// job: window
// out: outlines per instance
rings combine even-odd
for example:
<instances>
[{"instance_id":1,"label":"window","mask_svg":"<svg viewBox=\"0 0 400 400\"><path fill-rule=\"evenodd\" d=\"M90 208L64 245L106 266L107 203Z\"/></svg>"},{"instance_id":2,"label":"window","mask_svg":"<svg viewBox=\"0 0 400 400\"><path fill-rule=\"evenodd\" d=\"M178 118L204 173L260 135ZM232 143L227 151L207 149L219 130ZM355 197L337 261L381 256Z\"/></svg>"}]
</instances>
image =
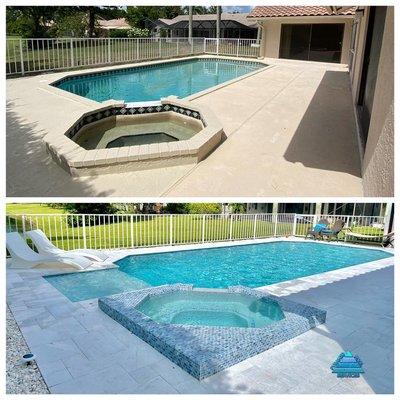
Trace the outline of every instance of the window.
<instances>
[{"instance_id":1,"label":"window","mask_svg":"<svg viewBox=\"0 0 400 400\"><path fill-rule=\"evenodd\" d=\"M339 63L341 59L342 45L344 29L344 24L282 24L281 32L280 51L280 58L314 61L329 62L335 62Z\"/></svg>"}]
</instances>

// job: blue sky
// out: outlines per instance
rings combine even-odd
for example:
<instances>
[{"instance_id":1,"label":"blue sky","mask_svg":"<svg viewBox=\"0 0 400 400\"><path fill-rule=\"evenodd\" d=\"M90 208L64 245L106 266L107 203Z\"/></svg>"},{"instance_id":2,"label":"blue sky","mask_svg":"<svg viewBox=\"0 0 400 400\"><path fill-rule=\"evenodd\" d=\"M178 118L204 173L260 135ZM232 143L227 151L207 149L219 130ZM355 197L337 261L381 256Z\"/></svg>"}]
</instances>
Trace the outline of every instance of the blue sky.
<instances>
[{"instance_id":1,"label":"blue sky","mask_svg":"<svg viewBox=\"0 0 400 400\"><path fill-rule=\"evenodd\" d=\"M237 11L235 12L245 13L250 12L253 7L254 6L222 6L223 11L226 12L230 12Z\"/></svg>"}]
</instances>

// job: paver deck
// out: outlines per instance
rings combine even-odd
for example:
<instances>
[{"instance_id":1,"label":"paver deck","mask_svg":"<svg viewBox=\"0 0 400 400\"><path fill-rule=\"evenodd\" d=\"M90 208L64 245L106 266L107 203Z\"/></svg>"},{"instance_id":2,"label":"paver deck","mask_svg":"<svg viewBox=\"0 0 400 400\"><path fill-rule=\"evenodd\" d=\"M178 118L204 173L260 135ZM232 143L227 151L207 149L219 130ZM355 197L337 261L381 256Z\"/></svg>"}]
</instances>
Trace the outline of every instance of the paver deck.
<instances>
[{"instance_id":1,"label":"paver deck","mask_svg":"<svg viewBox=\"0 0 400 400\"><path fill-rule=\"evenodd\" d=\"M325 393L393 393L394 387L394 271L389 258L360 267L350 267L311 277L294 280L293 285L279 284L260 289L306 304L328 310L326 323L274 348L251 358L199 382L98 309L97 299L73 303L41 277L45 270L31 270L7 269L7 301L31 350L37 355L37 362L51 393ZM330 365L343 350L350 350L359 356L364 363L365 373L359 378L337 378L330 370Z\"/></svg>"},{"instance_id":2,"label":"paver deck","mask_svg":"<svg viewBox=\"0 0 400 400\"><path fill-rule=\"evenodd\" d=\"M270 60L275 66L192 100L196 104L207 104L221 120L228 138L215 152L199 164L91 177L73 177L56 165L45 152L42 139L45 134L61 124L67 129L81 112L95 108L98 103L74 96L55 93L46 89L44 84L61 77L64 73L57 73L7 80L7 196L155 196L159 195L182 196L331 196L362 196L359 155L348 73L344 66Z\"/></svg>"}]
</instances>

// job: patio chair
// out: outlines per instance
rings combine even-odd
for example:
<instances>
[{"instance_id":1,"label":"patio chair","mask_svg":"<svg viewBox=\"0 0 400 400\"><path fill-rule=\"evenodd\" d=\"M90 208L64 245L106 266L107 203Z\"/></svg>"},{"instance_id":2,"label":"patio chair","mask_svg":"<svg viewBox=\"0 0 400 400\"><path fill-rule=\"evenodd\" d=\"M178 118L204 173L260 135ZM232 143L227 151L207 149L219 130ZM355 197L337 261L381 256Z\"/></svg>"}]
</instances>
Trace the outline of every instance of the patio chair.
<instances>
[{"instance_id":1,"label":"patio chair","mask_svg":"<svg viewBox=\"0 0 400 400\"><path fill-rule=\"evenodd\" d=\"M316 225L311 229L307 231L306 237L311 236L315 239L321 235L321 231L326 228L328 227L329 223L326 219L320 219Z\"/></svg>"},{"instance_id":2,"label":"patio chair","mask_svg":"<svg viewBox=\"0 0 400 400\"><path fill-rule=\"evenodd\" d=\"M31 239L37 250L39 254L44 256L61 255L76 255L84 257L90 260L95 261L102 262L108 259L108 256L101 251L88 249L64 250L58 248L50 241L42 230L36 229L37 230L32 230L25 233L27 237Z\"/></svg>"},{"instance_id":3,"label":"patio chair","mask_svg":"<svg viewBox=\"0 0 400 400\"><path fill-rule=\"evenodd\" d=\"M340 220L336 220L332 227L329 229L322 229L321 234L321 236L328 238L330 240L332 240L334 237L337 241L338 237L338 234L342 231L345 224L345 221L338 219Z\"/></svg>"},{"instance_id":4,"label":"patio chair","mask_svg":"<svg viewBox=\"0 0 400 400\"><path fill-rule=\"evenodd\" d=\"M12 258L12 267L27 267L32 268L43 263L59 263L68 265L78 269L85 269L93 265L93 262L86 258L75 255L71 256L65 255L60 255L44 256L37 253L30 248L22 236L17 232L10 232L6 234L6 247Z\"/></svg>"}]
</instances>

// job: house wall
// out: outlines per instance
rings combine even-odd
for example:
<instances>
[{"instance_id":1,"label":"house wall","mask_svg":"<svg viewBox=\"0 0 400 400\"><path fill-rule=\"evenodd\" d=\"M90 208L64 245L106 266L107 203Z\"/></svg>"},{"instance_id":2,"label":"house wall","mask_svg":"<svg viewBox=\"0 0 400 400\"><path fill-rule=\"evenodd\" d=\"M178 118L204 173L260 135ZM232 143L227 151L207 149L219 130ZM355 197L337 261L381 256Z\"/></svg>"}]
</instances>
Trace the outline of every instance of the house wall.
<instances>
[{"instance_id":1,"label":"house wall","mask_svg":"<svg viewBox=\"0 0 400 400\"><path fill-rule=\"evenodd\" d=\"M261 47L261 56L271 58L279 58L279 54L281 30L281 24L294 24L301 23L305 24L316 23L344 23L345 25L342 48L341 63L347 64L349 60L349 54L351 33L353 17L346 17L338 16L330 17L307 17L285 18L270 18L272 19L262 21L263 33Z\"/></svg>"},{"instance_id":2,"label":"house wall","mask_svg":"<svg viewBox=\"0 0 400 400\"><path fill-rule=\"evenodd\" d=\"M385 196L390 197L394 195L394 78L394 8L388 6L383 37L373 104L367 142L362 157L362 171L364 196ZM360 85L369 12L368 6L359 22L357 42L353 67L350 73L352 85L352 91L355 107L357 107L358 94Z\"/></svg>"}]
</instances>

